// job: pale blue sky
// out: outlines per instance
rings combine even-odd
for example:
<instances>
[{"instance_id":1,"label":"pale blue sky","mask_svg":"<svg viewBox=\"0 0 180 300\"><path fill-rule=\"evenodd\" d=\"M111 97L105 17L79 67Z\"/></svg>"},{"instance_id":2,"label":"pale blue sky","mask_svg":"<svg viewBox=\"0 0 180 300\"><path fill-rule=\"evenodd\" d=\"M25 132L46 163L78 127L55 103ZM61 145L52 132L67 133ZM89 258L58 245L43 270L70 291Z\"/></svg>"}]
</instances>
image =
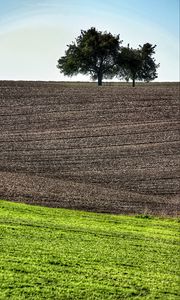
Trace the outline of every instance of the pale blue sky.
<instances>
[{"instance_id":1,"label":"pale blue sky","mask_svg":"<svg viewBox=\"0 0 180 300\"><path fill-rule=\"evenodd\" d=\"M93 26L99 30L111 32L113 34L120 34L120 37L123 41L124 46L128 43L133 47L149 42L153 44L157 44L156 59L161 65L158 71L159 74L158 81L179 81L179 0L71 0L0 0L0 79L29 80L68 80L69 78L61 75L56 67L58 58L63 55L67 44L71 43L80 33L80 29L87 29ZM81 75L73 78L75 80L90 79Z\"/></svg>"}]
</instances>

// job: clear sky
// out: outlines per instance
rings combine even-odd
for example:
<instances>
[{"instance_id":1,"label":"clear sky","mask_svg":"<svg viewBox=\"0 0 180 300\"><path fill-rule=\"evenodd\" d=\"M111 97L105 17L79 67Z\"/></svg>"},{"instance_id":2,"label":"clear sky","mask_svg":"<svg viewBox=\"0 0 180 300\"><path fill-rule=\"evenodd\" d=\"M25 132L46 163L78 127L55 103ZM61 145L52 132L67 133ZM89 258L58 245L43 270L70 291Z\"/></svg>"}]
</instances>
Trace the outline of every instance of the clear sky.
<instances>
[{"instance_id":1,"label":"clear sky","mask_svg":"<svg viewBox=\"0 0 180 300\"><path fill-rule=\"evenodd\" d=\"M0 80L6 79L11 80L70 80L62 75L56 67L58 58L60 58L69 44L80 34L81 29L85 30L95 26L98 30L110 32L115 35L119 33L125 47L129 42L131 47L137 47L147 42L157 45L155 58L160 65L158 72L158 81L179 81L179 0L0 0ZM76 76L73 80L88 80L88 77Z\"/></svg>"}]
</instances>

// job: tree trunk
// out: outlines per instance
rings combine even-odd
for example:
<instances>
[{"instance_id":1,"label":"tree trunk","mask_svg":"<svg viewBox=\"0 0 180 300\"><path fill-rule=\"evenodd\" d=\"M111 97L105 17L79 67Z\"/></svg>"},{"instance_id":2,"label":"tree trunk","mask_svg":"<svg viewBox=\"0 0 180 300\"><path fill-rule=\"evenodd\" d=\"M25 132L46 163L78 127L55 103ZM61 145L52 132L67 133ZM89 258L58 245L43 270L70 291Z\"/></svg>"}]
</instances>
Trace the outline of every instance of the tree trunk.
<instances>
[{"instance_id":1,"label":"tree trunk","mask_svg":"<svg viewBox=\"0 0 180 300\"><path fill-rule=\"evenodd\" d=\"M135 78L133 78L133 81L132 86L135 87Z\"/></svg>"},{"instance_id":2,"label":"tree trunk","mask_svg":"<svg viewBox=\"0 0 180 300\"><path fill-rule=\"evenodd\" d=\"M102 79L103 77L101 73L99 74L98 75L98 86L102 86Z\"/></svg>"}]
</instances>

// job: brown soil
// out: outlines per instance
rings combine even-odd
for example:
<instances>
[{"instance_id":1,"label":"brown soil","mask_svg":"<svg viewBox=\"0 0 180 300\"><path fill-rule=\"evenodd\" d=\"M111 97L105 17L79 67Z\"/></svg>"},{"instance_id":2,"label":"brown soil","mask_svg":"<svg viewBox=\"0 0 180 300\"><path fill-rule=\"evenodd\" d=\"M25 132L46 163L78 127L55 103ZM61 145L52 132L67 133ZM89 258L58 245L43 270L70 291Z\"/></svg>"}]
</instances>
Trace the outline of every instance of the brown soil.
<instances>
[{"instance_id":1,"label":"brown soil","mask_svg":"<svg viewBox=\"0 0 180 300\"><path fill-rule=\"evenodd\" d=\"M145 213L165 215L179 215L180 174L179 167L180 122L179 117L179 85L145 85L134 88L123 86L110 86L98 87L90 85L64 85L59 83L21 82L0 82L0 198L55 207L63 207L102 212L125 213Z\"/></svg>"}]
</instances>

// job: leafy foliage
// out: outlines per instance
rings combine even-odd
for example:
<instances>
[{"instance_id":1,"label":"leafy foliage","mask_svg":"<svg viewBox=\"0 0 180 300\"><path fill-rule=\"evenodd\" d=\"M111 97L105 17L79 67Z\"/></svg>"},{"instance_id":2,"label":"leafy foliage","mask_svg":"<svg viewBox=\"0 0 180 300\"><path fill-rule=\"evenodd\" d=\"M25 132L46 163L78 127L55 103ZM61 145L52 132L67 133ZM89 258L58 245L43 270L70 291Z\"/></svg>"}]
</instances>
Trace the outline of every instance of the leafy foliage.
<instances>
[{"instance_id":1,"label":"leafy foliage","mask_svg":"<svg viewBox=\"0 0 180 300\"><path fill-rule=\"evenodd\" d=\"M119 76L126 79L128 82L130 78L133 82L133 86L135 86L135 80L145 81L148 82L157 78L157 73L156 71L159 66L160 65L155 63L155 59L151 56L156 52L154 50L156 46L157 45L153 46L151 44L147 43L142 46L138 46L141 48L134 49L129 47L129 45L126 47L122 47L117 60L117 63L119 67Z\"/></svg>"},{"instance_id":2,"label":"leafy foliage","mask_svg":"<svg viewBox=\"0 0 180 300\"><path fill-rule=\"evenodd\" d=\"M57 67L63 75L71 76L80 73L85 75L89 74L93 80L98 80L98 85L102 85L103 78L110 79L116 76L124 78L128 81L129 79L133 79L133 86L135 86L135 80L143 80L148 82L157 78L156 69L160 66L155 63L155 59L152 57L155 52L155 47L148 43L145 44L139 48L135 49L129 47L121 47L122 40L119 40L119 35L114 36L110 33L98 31L93 27L86 31L82 30L76 41L69 45L67 50L65 51L65 55L59 59Z\"/></svg>"},{"instance_id":3,"label":"leafy foliage","mask_svg":"<svg viewBox=\"0 0 180 300\"><path fill-rule=\"evenodd\" d=\"M157 69L159 66L159 64L156 64L156 62L154 58L153 59L153 54L155 54L155 50L156 46L155 44L154 46L149 43L147 43L142 46L140 46L140 51L142 58L142 67L140 71L140 80L143 80L148 82L153 80L157 78Z\"/></svg>"},{"instance_id":4,"label":"leafy foliage","mask_svg":"<svg viewBox=\"0 0 180 300\"><path fill-rule=\"evenodd\" d=\"M120 43L119 36L114 36L110 33L98 31L93 27L86 31L81 30L81 35L77 38L75 43L73 42L70 46L69 44L64 56L58 60L58 64L57 67L66 75L70 76L75 75L78 73L85 74L89 74L93 80L98 79L98 84L101 85L103 78L112 78L115 74L115 58L120 48Z\"/></svg>"},{"instance_id":5,"label":"leafy foliage","mask_svg":"<svg viewBox=\"0 0 180 300\"><path fill-rule=\"evenodd\" d=\"M125 78L126 81L130 81L128 80L131 79L133 80L133 87L135 84L135 80L140 78L140 74L142 67L142 58L141 53L139 49L134 49L127 47L122 47L121 51L118 58L118 63L120 74L119 72L120 76L121 77Z\"/></svg>"}]
</instances>

